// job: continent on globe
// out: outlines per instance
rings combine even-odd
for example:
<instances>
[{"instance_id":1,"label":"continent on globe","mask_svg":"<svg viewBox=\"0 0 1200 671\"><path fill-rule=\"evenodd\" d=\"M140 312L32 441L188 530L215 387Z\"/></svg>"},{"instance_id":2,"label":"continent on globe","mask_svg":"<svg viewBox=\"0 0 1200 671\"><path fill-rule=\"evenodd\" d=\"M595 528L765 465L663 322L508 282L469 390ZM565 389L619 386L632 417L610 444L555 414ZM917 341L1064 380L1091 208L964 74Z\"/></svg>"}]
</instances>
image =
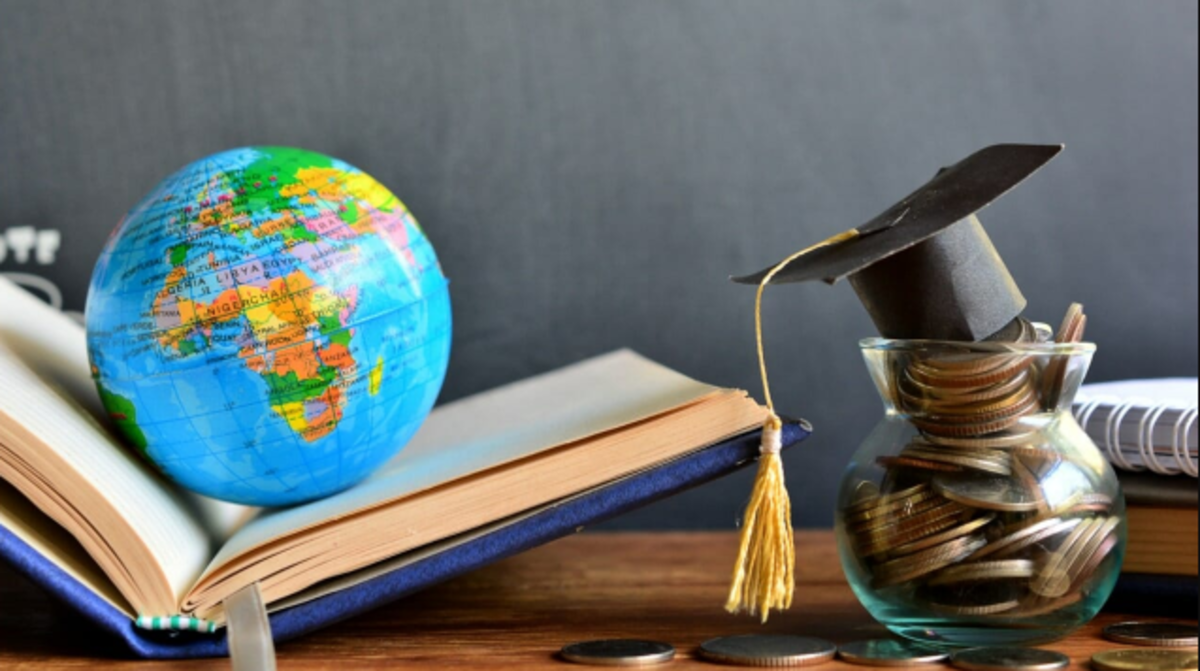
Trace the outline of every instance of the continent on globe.
<instances>
[{"instance_id":1,"label":"continent on globe","mask_svg":"<svg viewBox=\"0 0 1200 671\"><path fill-rule=\"evenodd\" d=\"M309 151L278 147L249 147L220 153L190 164L164 180L123 218L105 246L92 277L86 311L89 354L101 398L117 430L164 473L187 488L212 497L254 505L288 505L333 494L360 481L400 449L424 421L440 390L449 358L451 322L448 287L431 244L404 205L374 178L339 160Z\"/></svg>"}]
</instances>

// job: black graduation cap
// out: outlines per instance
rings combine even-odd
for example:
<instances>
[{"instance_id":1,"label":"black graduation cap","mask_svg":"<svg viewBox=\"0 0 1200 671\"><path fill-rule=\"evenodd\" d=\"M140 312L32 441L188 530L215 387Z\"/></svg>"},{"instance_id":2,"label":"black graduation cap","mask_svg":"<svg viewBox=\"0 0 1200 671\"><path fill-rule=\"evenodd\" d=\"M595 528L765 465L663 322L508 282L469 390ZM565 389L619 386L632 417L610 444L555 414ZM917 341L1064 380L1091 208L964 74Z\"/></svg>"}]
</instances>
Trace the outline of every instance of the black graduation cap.
<instances>
[{"instance_id":1,"label":"black graduation cap","mask_svg":"<svg viewBox=\"0 0 1200 671\"><path fill-rule=\"evenodd\" d=\"M867 223L799 253L769 280L773 284L822 280L831 284L846 276L883 336L888 338L981 341L999 333L1020 316L1027 303L975 215L1046 164L1063 149L1063 145L1029 145L1005 144L988 147L937 173L933 179ZM731 279L735 282L758 285L777 264L754 274Z\"/></svg>"}]
</instances>

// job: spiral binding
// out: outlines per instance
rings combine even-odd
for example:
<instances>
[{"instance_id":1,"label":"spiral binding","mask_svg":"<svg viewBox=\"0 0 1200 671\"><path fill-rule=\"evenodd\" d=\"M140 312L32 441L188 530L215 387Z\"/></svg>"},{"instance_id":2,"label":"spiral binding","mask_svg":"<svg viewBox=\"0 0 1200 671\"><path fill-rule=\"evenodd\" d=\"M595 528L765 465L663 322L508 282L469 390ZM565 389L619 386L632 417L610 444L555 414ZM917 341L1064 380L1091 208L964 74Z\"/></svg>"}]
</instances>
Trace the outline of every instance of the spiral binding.
<instances>
[{"instance_id":1,"label":"spiral binding","mask_svg":"<svg viewBox=\"0 0 1200 671\"><path fill-rule=\"evenodd\" d=\"M1109 409L1102 433L1092 430L1088 432L1096 441L1111 462L1120 469L1132 471L1149 471L1164 475L1186 474L1192 477L1199 477L1196 449L1191 440L1200 412L1196 406L1181 408L1172 404L1156 403L1150 399L1136 397L1123 399L1113 396L1098 396L1075 406L1074 413L1079 424L1087 431L1091 420L1097 410L1101 408ZM1170 446L1155 443L1155 430L1165 414L1171 411L1180 412L1173 426ZM1127 424L1137 421L1136 459L1132 460L1123 448L1121 440L1121 428Z\"/></svg>"}]
</instances>

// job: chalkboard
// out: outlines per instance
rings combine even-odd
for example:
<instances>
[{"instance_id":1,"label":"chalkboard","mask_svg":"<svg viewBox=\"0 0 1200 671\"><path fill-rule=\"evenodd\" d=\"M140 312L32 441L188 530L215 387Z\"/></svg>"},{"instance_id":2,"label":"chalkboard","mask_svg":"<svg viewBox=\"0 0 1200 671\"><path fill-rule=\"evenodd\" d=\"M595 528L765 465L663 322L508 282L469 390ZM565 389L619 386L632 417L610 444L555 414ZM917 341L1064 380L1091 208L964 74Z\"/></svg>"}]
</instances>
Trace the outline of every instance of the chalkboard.
<instances>
[{"instance_id":1,"label":"chalkboard","mask_svg":"<svg viewBox=\"0 0 1200 671\"><path fill-rule=\"evenodd\" d=\"M625 345L706 381L760 392L753 344L752 289L727 282L827 235L863 223L947 164L987 144L1008 141L1067 143L1064 155L980 216L1030 302L1028 317L1055 323L1072 300L1084 302L1091 317L1089 337L1100 344L1091 379L1197 374L1197 11L1195 2L1062 1L1053 3L616 1L602 2L14 2L3 0L0 17L0 269L59 294L67 309L82 310L92 263L121 214L164 176L196 158L234 146L271 143L306 147L342 158L370 172L404 199L435 243L451 283L456 329L445 401ZM786 457L799 525L828 526L840 470L881 411L855 344L872 326L847 286L773 287L765 304L768 355L780 409L813 421L817 434ZM618 527L730 528L748 494L749 473L622 518Z\"/></svg>"}]
</instances>

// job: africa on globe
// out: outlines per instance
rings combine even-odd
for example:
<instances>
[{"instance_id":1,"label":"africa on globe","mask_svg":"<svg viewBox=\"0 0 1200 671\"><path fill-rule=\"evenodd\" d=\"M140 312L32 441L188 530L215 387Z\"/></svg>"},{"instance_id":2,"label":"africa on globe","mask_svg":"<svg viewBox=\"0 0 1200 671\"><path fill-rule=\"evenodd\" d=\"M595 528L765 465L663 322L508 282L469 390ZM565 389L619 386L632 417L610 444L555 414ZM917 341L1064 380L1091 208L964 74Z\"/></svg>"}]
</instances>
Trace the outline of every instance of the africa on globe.
<instances>
[{"instance_id":1,"label":"africa on globe","mask_svg":"<svg viewBox=\"0 0 1200 671\"><path fill-rule=\"evenodd\" d=\"M337 493L363 479L402 448L428 415L441 387L449 358L451 321L448 286L430 242L402 202L369 175L346 163L314 152L283 147L250 147L227 151L194 162L165 179L124 217L106 244L93 273L86 306L87 339L92 371L104 406L124 439L169 477L188 489L224 500L266 507L293 504Z\"/></svg>"}]
</instances>

